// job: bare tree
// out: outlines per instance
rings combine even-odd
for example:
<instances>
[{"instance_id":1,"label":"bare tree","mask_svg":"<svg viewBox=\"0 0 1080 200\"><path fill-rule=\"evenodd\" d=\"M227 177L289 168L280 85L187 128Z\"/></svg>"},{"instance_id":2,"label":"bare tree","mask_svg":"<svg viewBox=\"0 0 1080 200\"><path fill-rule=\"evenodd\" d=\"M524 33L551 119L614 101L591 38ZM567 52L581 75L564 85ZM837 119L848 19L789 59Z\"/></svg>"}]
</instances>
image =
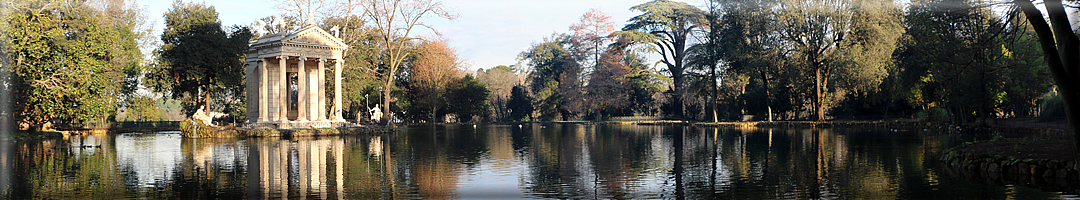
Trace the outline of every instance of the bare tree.
<instances>
[{"instance_id":1,"label":"bare tree","mask_svg":"<svg viewBox=\"0 0 1080 200\"><path fill-rule=\"evenodd\" d=\"M605 46L610 43L614 37L615 25L611 20L610 16L596 9L591 9L580 17L580 22L569 26L572 33L570 38L574 43L574 49L580 60L587 61L581 66L593 66L597 65Z\"/></svg>"},{"instance_id":2,"label":"bare tree","mask_svg":"<svg viewBox=\"0 0 1080 200\"><path fill-rule=\"evenodd\" d=\"M418 92L423 97L413 104L419 107L423 107L430 111L431 123L437 122L437 111L443 108L448 101L442 97L449 86L454 80L459 78L463 73L460 69L460 60L456 54L454 49L450 47L444 39L436 39L423 43L417 52L417 58L413 63L410 72L411 81L415 84L415 90L410 92Z\"/></svg>"},{"instance_id":3,"label":"bare tree","mask_svg":"<svg viewBox=\"0 0 1080 200\"><path fill-rule=\"evenodd\" d=\"M415 27L425 27L431 29L431 27L422 21L425 15L434 15L441 18L452 20L456 17L444 9L441 2L430 0L369 0L365 7L368 20L377 29L378 41L382 46L381 50L384 61L387 65L383 75L383 99L382 106L390 113L391 92L393 90L395 75L404 61L412 52L408 47L410 42L417 39L411 36Z\"/></svg>"},{"instance_id":4,"label":"bare tree","mask_svg":"<svg viewBox=\"0 0 1080 200\"><path fill-rule=\"evenodd\" d=\"M316 12L325 17L327 14L321 12L325 9L321 9L328 3L324 0L278 0L279 1L277 8L285 13L285 15L292 16L296 17L300 22L305 23L309 22L314 23L316 20Z\"/></svg>"}]
</instances>

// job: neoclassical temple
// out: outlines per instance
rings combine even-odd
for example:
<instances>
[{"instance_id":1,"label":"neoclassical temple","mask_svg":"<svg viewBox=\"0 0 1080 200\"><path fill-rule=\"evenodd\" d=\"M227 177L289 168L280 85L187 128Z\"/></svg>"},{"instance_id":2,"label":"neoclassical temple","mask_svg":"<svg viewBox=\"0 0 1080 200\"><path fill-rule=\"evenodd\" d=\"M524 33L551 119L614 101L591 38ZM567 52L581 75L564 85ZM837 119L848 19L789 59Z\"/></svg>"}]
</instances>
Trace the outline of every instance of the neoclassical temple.
<instances>
[{"instance_id":1,"label":"neoclassical temple","mask_svg":"<svg viewBox=\"0 0 1080 200\"><path fill-rule=\"evenodd\" d=\"M246 59L247 126L253 127L286 128L314 128L339 126L346 123L342 117L341 72L344 58L343 51L349 47L339 38L314 24L308 23L298 31L273 34L264 36L251 43ZM333 70L333 104L331 109L327 110L326 83L328 70ZM328 64L333 64L332 69L328 69Z\"/></svg>"}]
</instances>

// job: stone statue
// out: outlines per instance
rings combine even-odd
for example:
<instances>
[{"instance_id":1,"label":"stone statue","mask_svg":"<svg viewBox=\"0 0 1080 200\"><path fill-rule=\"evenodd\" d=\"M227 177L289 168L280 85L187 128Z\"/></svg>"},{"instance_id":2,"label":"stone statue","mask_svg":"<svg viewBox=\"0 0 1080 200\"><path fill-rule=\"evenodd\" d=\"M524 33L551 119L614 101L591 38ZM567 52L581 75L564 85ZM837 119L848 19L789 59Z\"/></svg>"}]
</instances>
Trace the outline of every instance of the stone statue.
<instances>
[{"instance_id":1,"label":"stone statue","mask_svg":"<svg viewBox=\"0 0 1080 200\"><path fill-rule=\"evenodd\" d=\"M272 27L276 28L277 30L273 32L278 33L284 33L284 25L285 27L283 20L280 18L282 17L278 17L274 19Z\"/></svg>"},{"instance_id":2,"label":"stone statue","mask_svg":"<svg viewBox=\"0 0 1080 200\"><path fill-rule=\"evenodd\" d=\"M372 121L376 122L380 121L383 114L378 104L376 107L372 109L372 113L371 118Z\"/></svg>"},{"instance_id":3,"label":"stone statue","mask_svg":"<svg viewBox=\"0 0 1080 200\"><path fill-rule=\"evenodd\" d=\"M194 120L202 121L205 125L212 126L212 116L208 114L205 110L205 106L202 106L190 117Z\"/></svg>"}]
</instances>

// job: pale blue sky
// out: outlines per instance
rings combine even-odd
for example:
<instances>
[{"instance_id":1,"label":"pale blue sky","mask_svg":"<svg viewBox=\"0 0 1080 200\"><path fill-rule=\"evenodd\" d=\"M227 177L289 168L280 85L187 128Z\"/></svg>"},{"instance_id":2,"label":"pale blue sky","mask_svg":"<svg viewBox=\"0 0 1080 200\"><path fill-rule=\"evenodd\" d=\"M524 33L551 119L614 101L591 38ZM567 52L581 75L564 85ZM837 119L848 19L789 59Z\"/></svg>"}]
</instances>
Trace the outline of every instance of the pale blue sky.
<instances>
[{"instance_id":1,"label":"pale blue sky","mask_svg":"<svg viewBox=\"0 0 1080 200\"><path fill-rule=\"evenodd\" d=\"M626 20L638 14L630 11L630 7L650 0L472 0L443 0L444 7L459 16L454 22L443 19L429 19L428 21L458 50L461 57L465 58L469 66L466 70L473 71L479 68L489 68L499 65L515 65L517 54L529 47L531 43L538 42L553 33L568 33L569 26L578 21L579 17L591 8L596 8L612 16L612 21L617 24L617 29L624 25ZM249 24L262 17L278 14L277 1L249 0L218 0L205 2L215 7L224 25L241 24ZM148 14L155 23L155 33L159 33L165 24L162 16L171 6L171 0L135 0L141 5L147 7ZM694 5L704 5L702 0L684 1ZM426 31L421 34L431 34Z\"/></svg>"}]
</instances>

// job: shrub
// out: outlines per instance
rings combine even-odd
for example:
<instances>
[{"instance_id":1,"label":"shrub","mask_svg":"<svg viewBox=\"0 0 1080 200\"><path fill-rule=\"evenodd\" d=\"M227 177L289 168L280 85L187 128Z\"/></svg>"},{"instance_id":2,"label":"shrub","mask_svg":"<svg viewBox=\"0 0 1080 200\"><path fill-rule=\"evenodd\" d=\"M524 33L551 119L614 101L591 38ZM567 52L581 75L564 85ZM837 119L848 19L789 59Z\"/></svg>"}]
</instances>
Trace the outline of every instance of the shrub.
<instances>
[{"instance_id":1,"label":"shrub","mask_svg":"<svg viewBox=\"0 0 1080 200\"><path fill-rule=\"evenodd\" d=\"M939 107L931 107L931 108L919 111L915 114L915 118L921 121L949 121L949 114L946 110Z\"/></svg>"},{"instance_id":2,"label":"shrub","mask_svg":"<svg viewBox=\"0 0 1080 200\"><path fill-rule=\"evenodd\" d=\"M1055 91L1050 91L1042 96L1042 100L1039 106L1039 113L1038 117L1037 117L1039 121L1050 121L1066 117L1065 111L1065 107L1064 102L1061 96Z\"/></svg>"}]
</instances>

